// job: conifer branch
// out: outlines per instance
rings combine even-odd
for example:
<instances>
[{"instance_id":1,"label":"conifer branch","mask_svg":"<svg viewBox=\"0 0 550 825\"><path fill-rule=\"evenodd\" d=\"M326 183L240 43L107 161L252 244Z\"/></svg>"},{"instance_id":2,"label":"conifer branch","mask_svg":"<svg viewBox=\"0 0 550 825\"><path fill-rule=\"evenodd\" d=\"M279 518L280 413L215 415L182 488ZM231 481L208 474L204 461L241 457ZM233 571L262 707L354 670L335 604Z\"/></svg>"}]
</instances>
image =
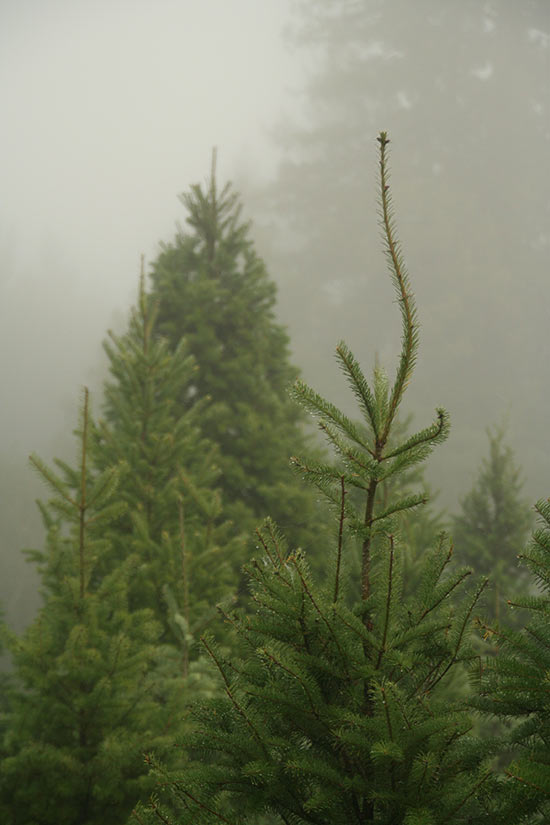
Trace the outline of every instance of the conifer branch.
<instances>
[{"instance_id":1,"label":"conifer branch","mask_svg":"<svg viewBox=\"0 0 550 825\"><path fill-rule=\"evenodd\" d=\"M390 142L386 132L381 132L377 139L380 145L380 194L381 220L386 247L386 253L401 310L403 326L402 350L396 378L391 392L387 417L380 438L382 444L386 443L392 423L403 394L411 377L416 359L418 344L418 333L414 298L409 289L408 277L401 254L399 242L395 236L391 206L391 196L389 190L389 175L387 167L387 147Z\"/></svg>"},{"instance_id":2,"label":"conifer branch","mask_svg":"<svg viewBox=\"0 0 550 825\"><path fill-rule=\"evenodd\" d=\"M546 796L550 796L550 791L533 782L529 781L508 769L503 772L509 777L521 783L538 791Z\"/></svg>"},{"instance_id":3,"label":"conifer branch","mask_svg":"<svg viewBox=\"0 0 550 825\"><path fill-rule=\"evenodd\" d=\"M200 638L207 651L214 662L217 668L220 673L225 684L225 691L236 710L246 723L251 730L254 737L261 747L265 755L267 755L267 751L264 743L255 727L235 698L231 689L230 683L217 657L212 649L209 645L204 636Z\"/></svg>"},{"instance_id":4,"label":"conifer branch","mask_svg":"<svg viewBox=\"0 0 550 825\"><path fill-rule=\"evenodd\" d=\"M417 495L412 495L406 499L396 502L395 504L390 506L372 519L373 524L379 521L381 521L396 513L406 510L411 510L415 507L428 503L428 497L424 494L415 494Z\"/></svg>"},{"instance_id":5,"label":"conifer branch","mask_svg":"<svg viewBox=\"0 0 550 825\"><path fill-rule=\"evenodd\" d=\"M226 823L226 825L235 825L218 812L206 805L200 800L194 796L191 792L186 789L181 787L176 783L173 784L177 792L184 795L200 808L216 817L221 822Z\"/></svg>"},{"instance_id":6,"label":"conifer branch","mask_svg":"<svg viewBox=\"0 0 550 825\"><path fill-rule=\"evenodd\" d=\"M386 650L387 635L388 631L392 598L393 578L394 548L394 539L393 534L389 536L390 542L388 578L388 586L386 599L384 623L382 641L377 660L375 669L378 670L381 664L383 656Z\"/></svg>"},{"instance_id":7,"label":"conifer branch","mask_svg":"<svg viewBox=\"0 0 550 825\"><path fill-rule=\"evenodd\" d=\"M188 629L190 626L189 593L189 582L185 540L184 516L183 505L183 500L180 495L178 498L178 516L180 539L181 563L183 594L183 602L184 616ZM184 644L182 668L182 674L184 679L188 676L189 668L189 646L187 638L184 635Z\"/></svg>"},{"instance_id":8,"label":"conifer branch","mask_svg":"<svg viewBox=\"0 0 550 825\"><path fill-rule=\"evenodd\" d=\"M348 347L341 341L337 346L336 350L337 356L344 368L353 391L371 426L377 440L380 435L380 427L382 422L379 420L379 416L375 398L361 369Z\"/></svg>"},{"instance_id":9,"label":"conifer branch","mask_svg":"<svg viewBox=\"0 0 550 825\"><path fill-rule=\"evenodd\" d=\"M361 434L354 423L334 405L325 399L300 380L297 380L290 391L291 396L307 410L314 415L319 416L323 416L328 419L345 435L369 452L373 454L372 447Z\"/></svg>"},{"instance_id":10,"label":"conifer branch","mask_svg":"<svg viewBox=\"0 0 550 825\"><path fill-rule=\"evenodd\" d=\"M333 639L337 649L341 656L346 668L346 673L349 677L349 672L347 668L347 659L340 645L332 627L319 607L305 580L301 570L294 557L289 560L293 563L297 571L301 581L302 587L320 618L326 626L330 634Z\"/></svg>"},{"instance_id":11,"label":"conifer branch","mask_svg":"<svg viewBox=\"0 0 550 825\"><path fill-rule=\"evenodd\" d=\"M155 815L157 819L158 819L165 825L173 825L173 822L165 817L159 809L154 800L151 800L150 805L151 809Z\"/></svg>"},{"instance_id":12,"label":"conifer branch","mask_svg":"<svg viewBox=\"0 0 550 825\"><path fill-rule=\"evenodd\" d=\"M389 709L389 705L386 697L386 693L383 685L380 685L380 688L385 715L386 723L389 735L390 741L394 743L394 736ZM390 769L392 791L395 791L396 786L395 775L395 764L393 760Z\"/></svg>"},{"instance_id":13,"label":"conifer branch","mask_svg":"<svg viewBox=\"0 0 550 825\"><path fill-rule=\"evenodd\" d=\"M443 408L436 408L437 419L430 427L408 438L405 442L384 455L382 459L384 461L398 456L424 444L433 445L442 441L447 437L450 428L449 415Z\"/></svg>"},{"instance_id":14,"label":"conifer branch","mask_svg":"<svg viewBox=\"0 0 550 825\"><path fill-rule=\"evenodd\" d=\"M449 814L447 821L452 821L452 819L456 814L463 806L486 781L492 775L492 771L486 771L483 775L473 786L468 793L462 800ZM508 770L504 772L508 774Z\"/></svg>"},{"instance_id":15,"label":"conifer branch","mask_svg":"<svg viewBox=\"0 0 550 825\"><path fill-rule=\"evenodd\" d=\"M474 608L478 601L483 591L487 586L489 580L486 579L481 582L476 591L468 609L465 611L456 642L454 651L447 665L434 681L430 683L427 689L432 691L437 683L441 681L450 669L458 660L459 651L469 622Z\"/></svg>"},{"instance_id":16,"label":"conifer branch","mask_svg":"<svg viewBox=\"0 0 550 825\"><path fill-rule=\"evenodd\" d=\"M323 721L318 711L314 700L307 686L302 678L279 660L264 647L261 651L262 654L288 674L300 684L303 690L306 695L311 708L312 715L319 721ZM324 723L327 728L326 723Z\"/></svg>"}]
</instances>

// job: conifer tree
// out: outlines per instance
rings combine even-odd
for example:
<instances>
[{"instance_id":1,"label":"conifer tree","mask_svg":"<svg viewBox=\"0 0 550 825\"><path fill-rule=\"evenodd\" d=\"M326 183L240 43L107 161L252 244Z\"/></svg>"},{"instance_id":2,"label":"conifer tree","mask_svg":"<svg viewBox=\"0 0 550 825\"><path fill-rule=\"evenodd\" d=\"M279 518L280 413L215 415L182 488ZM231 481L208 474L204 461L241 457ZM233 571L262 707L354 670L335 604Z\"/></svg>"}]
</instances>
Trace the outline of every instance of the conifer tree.
<instances>
[{"instance_id":1,"label":"conifer tree","mask_svg":"<svg viewBox=\"0 0 550 825\"><path fill-rule=\"evenodd\" d=\"M127 594L136 566L136 557L127 556L114 570L100 576L102 559L110 550L105 530L125 507L117 493L120 470L114 466L101 473L90 471L88 394L86 390L79 436L80 454L77 470L58 460L60 475L34 456L31 460L54 494L52 500L41 508L48 535L45 550L29 552L40 568L45 602L37 617L20 639L10 634L8 641L14 664L14 673L19 689L12 694L0 776L1 821L7 825L119 825L150 783L143 766L142 750L162 745L162 726L158 705L153 699L152 666L156 658L155 645L161 629L149 609L129 611Z\"/></svg>"},{"instance_id":2,"label":"conifer tree","mask_svg":"<svg viewBox=\"0 0 550 825\"><path fill-rule=\"evenodd\" d=\"M276 823L328 825L425 825L469 823L473 815L483 817L483 791L491 776L482 758L483 747L470 735L471 723L462 708L449 702L446 686L472 655L467 642L471 614L484 587L483 581L465 593L460 610L454 611L452 597L464 584L470 571L452 567L450 542L443 534L424 560L421 583L416 594L403 594L403 560L408 550L398 534L399 517L425 503L424 491L381 501L380 485L422 462L447 435L448 413L438 408L435 423L397 443L391 443L392 428L415 364L418 346L418 325L414 301L393 226L387 167L387 135L380 133L381 217L390 272L401 311L403 332L402 349L395 379L391 385L381 367L376 368L371 386L347 345L339 344L336 355L360 407L365 426L356 425L334 405L300 382L295 385L294 396L319 419L320 426L343 463L334 465L296 459L296 464L325 496L336 515L335 548L331 575L321 587L313 583L303 551L290 551L271 520L257 534L263 556L247 566L256 611L250 616L229 616L246 649L240 660L226 661L210 637L203 641L221 676L226 697L199 705L189 761L173 774L153 759L159 786L148 807L138 808L133 819L139 823L226 823L243 825L269 814ZM348 606L348 560L357 541L360 554L360 595Z\"/></svg>"},{"instance_id":3,"label":"conifer tree","mask_svg":"<svg viewBox=\"0 0 550 825\"><path fill-rule=\"evenodd\" d=\"M219 480L218 449L202 434L199 424L208 409L208 398L195 396L184 409L179 402L196 379L197 365L182 339L172 353L166 340L155 335L156 303L145 291L143 261L138 306L132 310L128 332L120 337L112 334L104 346L109 359L111 379L105 384L103 418L94 428L93 461L102 470L120 463L125 469L120 493L127 506L125 513L111 528L111 557L105 561L114 567L130 552L140 560L129 591L131 609L150 608L164 629L164 641L181 640L185 661L189 657L188 643L195 632L215 611L216 602L236 589L243 558L244 541L230 534L231 527L224 515L217 485Z\"/></svg>"},{"instance_id":4,"label":"conifer tree","mask_svg":"<svg viewBox=\"0 0 550 825\"><path fill-rule=\"evenodd\" d=\"M533 575L539 587L539 595L515 597L508 601L511 611L521 609L528 617L525 628L518 630L510 628L506 619L500 627L483 625L485 633L498 647L498 655L488 659L482 672L480 696L473 703L485 713L511 724L511 730L506 743L513 760L505 769L497 798L498 804L493 816L494 825L544 825L550 821L550 710L548 700L550 662L550 499L538 501L535 507L540 522L520 560Z\"/></svg>"},{"instance_id":5,"label":"conifer tree","mask_svg":"<svg viewBox=\"0 0 550 825\"><path fill-rule=\"evenodd\" d=\"M289 361L289 341L285 329L275 319L276 288L250 238L250 225L242 220L240 198L228 183L219 191L216 177L214 153L210 180L206 188L198 184L180 198L187 211L187 229L181 229L172 243L161 245L161 252L152 267L153 295L159 302L158 329L174 350L183 337L199 368L180 399L185 409L209 395L213 402L204 412L200 420L204 434L220 448L221 486L224 501L236 525L252 532L259 520L271 514L297 544L313 548L320 546L322 532L313 526L317 522L314 496L297 481L287 464L290 456L304 445L304 414L289 400L287 391L299 372Z\"/></svg>"},{"instance_id":6,"label":"conifer tree","mask_svg":"<svg viewBox=\"0 0 550 825\"><path fill-rule=\"evenodd\" d=\"M498 622L511 593L517 593L522 577L522 571L518 569L518 551L524 546L531 522L531 516L527 505L521 497L522 484L519 470L515 463L513 449L504 443L505 433L503 427L487 430L489 441L489 456L483 459L477 479L472 489L461 502L461 512L453 518L453 534L455 545L462 559L481 574L488 576L493 584L494 592L487 605L489 617Z\"/></svg>"}]
</instances>

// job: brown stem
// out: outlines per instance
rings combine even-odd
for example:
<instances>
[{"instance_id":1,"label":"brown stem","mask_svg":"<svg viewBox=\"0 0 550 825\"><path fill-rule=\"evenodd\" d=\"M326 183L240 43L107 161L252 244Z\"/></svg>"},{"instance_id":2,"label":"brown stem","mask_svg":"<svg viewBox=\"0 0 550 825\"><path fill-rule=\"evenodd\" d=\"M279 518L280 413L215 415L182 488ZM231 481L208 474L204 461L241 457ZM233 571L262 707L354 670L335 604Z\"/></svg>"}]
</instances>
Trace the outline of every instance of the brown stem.
<instances>
[{"instance_id":1,"label":"brown stem","mask_svg":"<svg viewBox=\"0 0 550 825\"><path fill-rule=\"evenodd\" d=\"M407 278L400 255L398 242L394 237L390 208L390 199L386 160L386 150L389 143L386 133L382 132L378 138L380 146L380 177L382 220L387 247L387 251L398 286L399 298L403 309L404 329L401 363L396 382L391 394L390 404L382 436L383 441L387 440L392 422L403 393L409 381L414 364L415 340L415 310L412 296L407 289Z\"/></svg>"},{"instance_id":2,"label":"brown stem","mask_svg":"<svg viewBox=\"0 0 550 825\"><path fill-rule=\"evenodd\" d=\"M361 579L362 583L361 590L361 597L364 602L370 595L371 584L370 581L370 563L371 559L370 555L372 539L369 531L369 535L364 539L362 547L362 574ZM364 522L364 526L370 531L372 525L375 499L378 481L372 477L367 492L367 497ZM369 629L372 630L372 625L368 617L365 622Z\"/></svg>"},{"instance_id":3,"label":"brown stem","mask_svg":"<svg viewBox=\"0 0 550 825\"><path fill-rule=\"evenodd\" d=\"M336 602L338 598L339 586L340 571L343 540L343 531L345 515L345 499L346 493L344 477L342 474L341 479L341 504L339 525L337 559L335 581L334 594L333 601Z\"/></svg>"}]
</instances>

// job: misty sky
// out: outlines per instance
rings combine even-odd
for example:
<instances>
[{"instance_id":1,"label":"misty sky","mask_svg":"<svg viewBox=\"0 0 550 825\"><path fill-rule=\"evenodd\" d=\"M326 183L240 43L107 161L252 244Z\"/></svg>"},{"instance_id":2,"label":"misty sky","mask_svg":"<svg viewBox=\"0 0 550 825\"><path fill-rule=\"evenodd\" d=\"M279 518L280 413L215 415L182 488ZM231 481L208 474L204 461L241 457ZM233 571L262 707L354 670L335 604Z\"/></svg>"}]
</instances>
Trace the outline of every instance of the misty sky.
<instances>
[{"instance_id":1,"label":"misty sky","mask_svg":"<svg viewBox=\"0 0 550 825\"><path fill-rule=\"evenodd\" d=\"M184 214L176 196L209 173L211 146L219 146L219 177L232 178L237 174L267 178L274 169L275 155L268 131L282 113L297 66L282 45L281 31L288 8L287 0L158 0L154 2L66 0L4 0L0 6L0 61L2 198L0 203L1 327L0 353L3 383L2 431L23 458L32 449L43 450L47 437L72 426L79 384L92 382L101 357L100 345L108 326L121 324L135 296L140 253L153 258L160 240L170 240Z\"/></svg>"},{"instance_id":2,"label":"misty sky","mask_svg":"<svg viewBox=\"0 0 550 825\"><path fill-rule=\"evenodd\" d=\"M3 520L0 601L15 627L27 621L38 603L36 575L24 563L20 550L41 541L42 529L34 499L47 493L28 467L28 454L34 451L49 462L56 455L71 459L80 389L85 384L98 392L106 371L101 344L110 326L122 331L137 290L140 253L154 259L160 240L171 240L185 213L176 196L209 175L212 146L217 145L219 178L250 177L260 181L273 175L277 157L269 132L294 99L289 90L301 71L283 45L282 30L289 5L288 0L148 0L2 0L0 7L0 156L2 191L0 202L0 373L2 377L0 510Z\"/></svg>"}]
</instances>

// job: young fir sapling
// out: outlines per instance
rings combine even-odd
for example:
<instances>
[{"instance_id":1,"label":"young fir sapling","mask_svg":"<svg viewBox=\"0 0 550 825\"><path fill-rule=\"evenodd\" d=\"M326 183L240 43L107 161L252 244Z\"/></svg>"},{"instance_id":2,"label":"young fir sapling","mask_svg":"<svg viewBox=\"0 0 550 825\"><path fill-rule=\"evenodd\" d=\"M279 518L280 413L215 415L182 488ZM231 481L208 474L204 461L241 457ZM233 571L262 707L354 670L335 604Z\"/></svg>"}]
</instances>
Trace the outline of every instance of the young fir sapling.
<instances>
[{"instance_id":1,"label":"young fir sapling","mask_svg":"<svg viewBox=\"0 0 550 825\"><path fill-rule=\"evenodd\" d=\"M44 551L28 551L30 558L38 564L43 585L44 607L20 638L10 633L7 641L14 663L14 686L11 692L0 774L0 820L7 825L52 825L59 822L93 825L117 825L126 818L140 796L150 791L151 781L142 763L142 751L153 746L166 754L163 708L153 699L157 689L155 667L160 629L150 609L129 610L128 593L137 565L136 556L128 555L116 568L103 573L102 562L110 552L109 529L126 508L119 492L120 466L112 466L99 473L90 462L90 417L86 390L79 436L79 459L77 468L58 460L55 471L35 456L30 459L51 490L53 498L41 508L47 530L47 543Z\"/></svg>"},{"instance_id":2,"label":"young fir sapling","mask_svg":"<svg viewBox=\"0 0 550 825\"><path fill-rule=\"evenodd\" d=\"M341 342L336 356L357 400L365 423L359 425L300 381L292 393L314 416L339 457L334 465L293 459L300 472L318 487L336 512L335 547L332 576L322 587L314 583L302 550L289 551L275 525L268 520L257 533L262 556L247 565L255 611L250 615L226 615L242 641L243 657L227 661L209 636L203 641L220 675L225 695L196 706L194 731L185 744L188 756L179 771L168 771L154 757L149 758L158 781L156 794L133 814L137 823L256 825L260 822L321 825L426 825L483 822L491 773L486 760L490 749L471 734L472 725L463 705L450 700L451 682L475 656L467 640L472 613L485 586L484 580L464 592L458 609L455 593L464 587L470 570L453 568L450 540L443 534L422 559L417 592L405 596L403 574L407 548L399 538L399 517L423 505L425 492L381 501L378 493L383 482L422 462L448 434L448 414L438 408L434 424L394 444L391 431L416 362L418 347L418 324L414 299L393 225L387 167L388 137L384 132L378 137L380 157L380 219L390 273L401 311L403 336L396 377L391 385L383 369L376 367L371 388L352 352ZM358 543L360 555L360 592L354 600L347 563Z\"/></svg>"}]
</instances>

